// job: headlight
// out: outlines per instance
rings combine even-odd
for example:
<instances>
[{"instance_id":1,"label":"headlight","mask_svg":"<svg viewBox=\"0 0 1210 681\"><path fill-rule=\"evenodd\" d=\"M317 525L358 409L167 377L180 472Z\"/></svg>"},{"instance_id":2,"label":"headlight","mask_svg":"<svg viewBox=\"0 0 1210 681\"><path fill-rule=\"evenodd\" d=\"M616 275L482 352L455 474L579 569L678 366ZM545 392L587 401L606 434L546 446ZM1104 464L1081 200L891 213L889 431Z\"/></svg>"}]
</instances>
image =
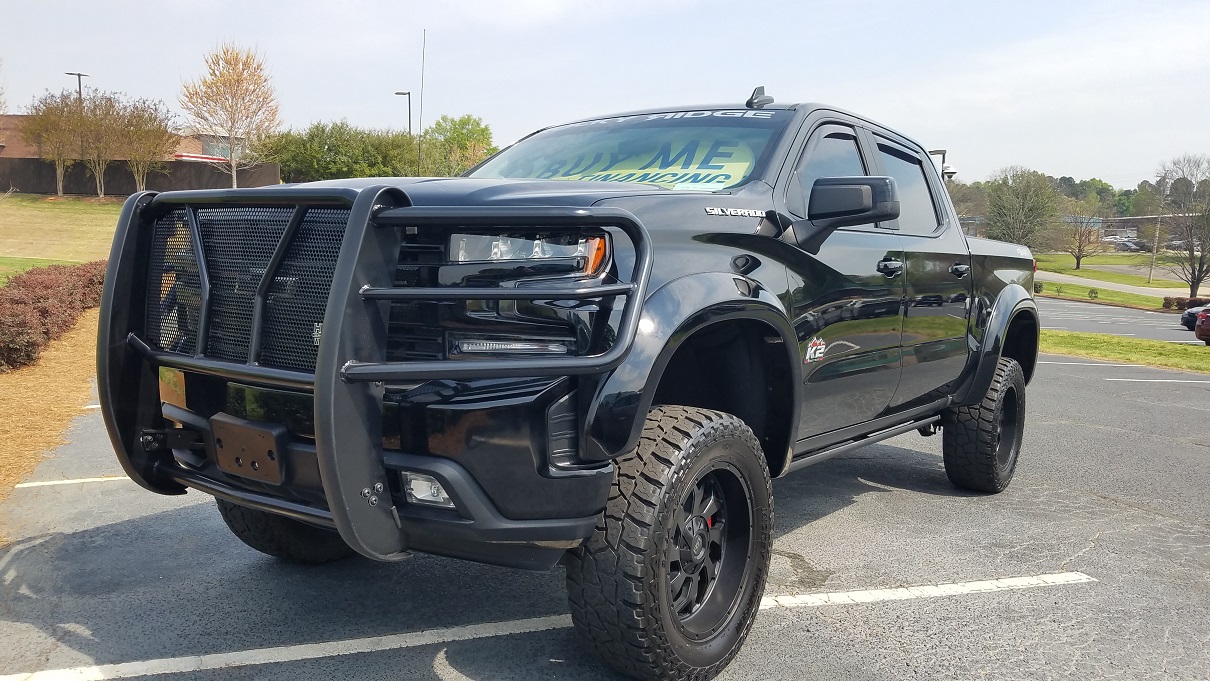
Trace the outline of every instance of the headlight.
<instances>
[{"instance_id":1,"label":"headlight","mask_svg":"<svg viewBox=\"0 0 1210 681\"><path fill-rule=\"evenodd\" d=\"M450 250L452 262L482 262L552 260L572 261L580 273L590 275L598 273L606 261L607 242L605 236L559 235L528 235L524 236L469 234L451 234Z\"/></svg>"}]
</instances>

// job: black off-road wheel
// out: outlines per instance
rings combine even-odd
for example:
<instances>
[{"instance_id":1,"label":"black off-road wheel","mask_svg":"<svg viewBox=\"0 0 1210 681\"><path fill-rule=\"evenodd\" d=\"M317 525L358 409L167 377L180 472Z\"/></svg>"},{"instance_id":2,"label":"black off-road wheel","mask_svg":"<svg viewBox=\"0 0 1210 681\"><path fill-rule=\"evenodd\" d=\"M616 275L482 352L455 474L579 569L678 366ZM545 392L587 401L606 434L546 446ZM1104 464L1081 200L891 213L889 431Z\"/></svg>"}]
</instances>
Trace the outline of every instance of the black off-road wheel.
<instances>
[{"instance_id":1,"label":"black off-road wheel","mask_svg":"<svg viewBox=\"0 0 1210 681\"><path fill-rule=\"evenodd\" d=\"M1025 421L1025 383L1023 371L1014 359L1000 357L990 389L977 405L946 409L942 416L943 436L943 457L946 474L953 484L964 489L997 494L1007 487L1013 476L1021 445Z\"/></svg>"},{"instance_id":2,"label":"black off-road wheel","mask_svg":"<svg viewBox=\"0 0 1210 681\"><path fill-rule=\"evenodd\" d=\"M617 473L606 509L591 539L568 555L567 574L570 607L577 637L595 656L618 671L640 679L704 680L714 677L733 659L746 637L760 606L770 562L773 510L770 474L756 437L743 421L729 414L697 408L662 406L649 412L638 449L617 462Z\"/></svg>"},{"instance_id":3,"label":"black off-road wheel","mask_svg":"<svg viewBox=\"0 0 1210 681\"><path fill-rule=\"evenodd\" d=\"M241 506L220 498L215 498L221 516L232 533L247 545L261 552L289 562L313 565L328 563L351 556L354 552L335 531L318 527L282 516Z\"/></svg>"}]
</instances>

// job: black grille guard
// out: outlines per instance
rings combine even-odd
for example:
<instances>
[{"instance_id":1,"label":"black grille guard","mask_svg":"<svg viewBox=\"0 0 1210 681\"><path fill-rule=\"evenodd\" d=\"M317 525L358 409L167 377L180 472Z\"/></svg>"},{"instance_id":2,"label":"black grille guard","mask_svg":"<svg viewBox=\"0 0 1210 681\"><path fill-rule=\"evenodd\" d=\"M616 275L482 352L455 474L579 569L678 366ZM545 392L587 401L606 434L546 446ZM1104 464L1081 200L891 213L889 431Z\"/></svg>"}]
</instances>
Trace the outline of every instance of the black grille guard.
<instances>
[{"instance_id":1,"label":"black grille guard","mask_svg":"<svg viewBox=\"0 0 1210 681\"><path fill-rule=\"evenodd\" d=\"M653 261L649 235L636 217L622 209L531 206L471 207L414 207L401 188L380 185L360 189L289 187L135 194L123 207L110 257L103 296L97 358L101 411L120 462L130 477L144 487L162 493L183 493L183 479L175 464L142 450L137 431L161 419L156 367L178 368L260 385L309 390L314 393L317 458L330 514L316 508L315 522L335 525L346 542L361 554L380 560L398 559L408 547L393 504L368 504L362 492L388 483L381 453L383 381L579 375L608 372L623 363L635 340ZM151 221L164 211L185 206L196 245L201 244L194 207L215 204L312 207L338 205L351 206L333 277L314 374L221 360L157 350L138 335L144 324ZM395 288L394 278L403 227L534 227L550 232L614 228L626 235L634 247L634 261L628 282L595 286L514 288L422 287ZM385 358L389 301L398 300L442 301L488 299L535 300L582 300L625 296L614 342L600 354L550 359L496 359L386 362ZM200 327L204 326L210 300L204 258L199 258L202 286ZM257 300L254 334L259 334L264 299Z\"/></svg>"}]
</instances>

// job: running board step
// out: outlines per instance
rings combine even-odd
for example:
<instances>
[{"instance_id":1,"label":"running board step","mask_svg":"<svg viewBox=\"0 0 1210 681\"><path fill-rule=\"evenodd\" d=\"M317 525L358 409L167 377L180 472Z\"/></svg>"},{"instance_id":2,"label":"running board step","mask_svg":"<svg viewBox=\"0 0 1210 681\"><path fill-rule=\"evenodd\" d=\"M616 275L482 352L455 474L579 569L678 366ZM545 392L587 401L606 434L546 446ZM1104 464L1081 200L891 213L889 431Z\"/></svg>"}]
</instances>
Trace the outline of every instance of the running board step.
<instances>
[{"instance_id":1,"label":"running board step","mask_svg":"<svg viewBox=\"0 0 1210 681\"><path fill-rule=\"evenodd\" d=\"M914 430L927 427L940 421L940 414L925 418L912 421L877 432L862 438L821 450L817 452L797 457L790 464L787 472L793 472L824 461L864 446L871 444Z\"/></svg>"}]
</instances>

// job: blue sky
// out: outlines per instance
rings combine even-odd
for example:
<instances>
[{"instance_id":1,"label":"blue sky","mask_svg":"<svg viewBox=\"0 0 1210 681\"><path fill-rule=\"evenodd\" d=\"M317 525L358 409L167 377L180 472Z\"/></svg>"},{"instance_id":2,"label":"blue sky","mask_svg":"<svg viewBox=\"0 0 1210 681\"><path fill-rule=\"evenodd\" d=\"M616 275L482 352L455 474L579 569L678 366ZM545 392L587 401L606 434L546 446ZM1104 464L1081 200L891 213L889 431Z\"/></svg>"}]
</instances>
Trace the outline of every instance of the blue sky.
<instances>
[{"instance_id":1,"label":"blue sky","mask_svg":"<svg viewBox=\"0 0 1210 681\"><path fill-rule=\"evenodd\" d=\"M898 129L930 148L945 147L962 180L984 179L1001 166L1024 165L1053 175L1096 176L1124 189L1153 176L1160 163L1182 153L1210 153L1210 1L976 2L633 0L593 3L565 0L330 1L262 2L220 0L164 2L85 2L0 0L0 61L10 111L18 111L43 90L76 86L64 71L89 72L86 85L175 102L182 81L201 74L203 54L225 39L260 51L269 64L288 126L343 119L360 126L406 128L406 100L391 93L412 90L414 116L419 117L421 30L427 28L424 111L426 125L441 114L481 116L502 146L538 127L593 115L653 106L742 101L756 84L780 101L819 101L859 112Z\"/></svg>"}]
</instances>

